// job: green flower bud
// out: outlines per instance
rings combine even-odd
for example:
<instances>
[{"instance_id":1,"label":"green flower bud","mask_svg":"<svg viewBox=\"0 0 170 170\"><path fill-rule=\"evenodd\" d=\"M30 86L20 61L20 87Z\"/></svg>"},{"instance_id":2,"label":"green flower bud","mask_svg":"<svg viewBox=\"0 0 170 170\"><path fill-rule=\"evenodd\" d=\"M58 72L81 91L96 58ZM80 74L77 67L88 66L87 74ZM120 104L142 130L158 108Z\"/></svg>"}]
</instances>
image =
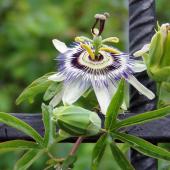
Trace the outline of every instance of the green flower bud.
<instances>
[{"instance_id":1,"label":"green flower bud","mask_svg":"<svg viewBox=\"0 0 170 170\"><path fill-rule=\"evenodd\" d=\"M53 110L53 120L57 122L57 124L61 130L73 136L87 136L94 135L98 134L101 128L101 121L97 114L94 112L84 109L80 107L74 106L63 106Z\"/></svg>"},{"instance_id":2,"label":"green flower bud","mask_svg":"<svg viewBox=\"0 0 170 170\"><path fill-rule=\"evenodd\" d=\"M167 81L165 82L170 82L170 73L169 75L170 69L170 29L170 25L169 23L165 23L167 24L164 24L160 27L158 29L152 38L150 44L145 45L142 49L134 53L134 56L143 56L145 62L147 66L147 70L150 77L156 81L158 82Z\"/></svg>"},{"instance_id":3,"label":"green flower bud","mask_svg":"<svg viewBox=\"0 0 170 170\"><path fill-rule=\"evenodd\" d=\"M134 53L134 56L142 56L144 59L145 63L147 66L147 71L150 77L157 82L158 106L157 104L158 107L164 107L170 104L170 23L164 24L160 25L162 26L158 26L158 29L152 38L150 44L146 44L142 49Z\"/></svg>"}]
</instances>

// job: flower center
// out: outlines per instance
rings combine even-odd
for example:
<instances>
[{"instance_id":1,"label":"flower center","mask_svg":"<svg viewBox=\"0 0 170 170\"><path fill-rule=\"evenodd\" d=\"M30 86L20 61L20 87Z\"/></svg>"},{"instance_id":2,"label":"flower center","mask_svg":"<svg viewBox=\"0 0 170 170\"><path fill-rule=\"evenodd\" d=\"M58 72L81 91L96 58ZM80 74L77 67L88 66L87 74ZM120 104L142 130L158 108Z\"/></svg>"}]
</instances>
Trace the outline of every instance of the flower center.
<instances>
[{"instance_id":1,"label":"flower center","mask_svg":"<svg viewBox=\"0 0 170 170\"><path fill-rule=\"evenodd\" d=\"M113 61L114 61L113 58L114 57L112 57L108 54L105 52L100 52L94 61L93 59L92 61L91 57L90 57L88 52L84 51L85 52L82 52L78 59L78 62L82 65L88 68L95 69L102 69L107 67L111 65L112 65Z\"/></svg>"}]
</instances>

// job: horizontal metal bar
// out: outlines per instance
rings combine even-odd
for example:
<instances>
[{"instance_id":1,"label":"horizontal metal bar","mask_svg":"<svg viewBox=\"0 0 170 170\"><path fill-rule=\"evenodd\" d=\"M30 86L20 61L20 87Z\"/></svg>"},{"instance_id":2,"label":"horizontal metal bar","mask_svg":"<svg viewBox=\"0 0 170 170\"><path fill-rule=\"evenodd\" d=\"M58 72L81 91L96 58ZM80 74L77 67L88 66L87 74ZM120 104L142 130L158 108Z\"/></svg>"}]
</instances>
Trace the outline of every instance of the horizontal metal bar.
<instances>
[{"instance_id":1,"label":"horizontal metal bar","mask_svg":"<svg viewBox=\"0 0 170 170\"><path fill-rule=\"evenodd\" d=\"M159 120L155 120L149 123L146 123L142 125L135 126L129 127L126 129L125 130L127 133L135 135L152 142L154 143L163 142L170 142L170 116L168 117L166 117ZM37 114L19 113L12 113L10 114L26 122L30 125L35 129L37 130L37 132L43 136L44 132L44 128L41 114ZM6 141L15 139L19 139L32 140L31 138L22 132L20 132L20 131L1 123L0 126L0 141ZM98 136L94 136L96 137L89 137L84 140L85 143L89 143L94 142L98 139ZM123 119L131 116L136 114L130 113L126 113L128 114L121 115L120 118ZM71 143L75 141L75 138L72 138L65 141L63 142L71 142Z\"/></svg>"}]
</instances>

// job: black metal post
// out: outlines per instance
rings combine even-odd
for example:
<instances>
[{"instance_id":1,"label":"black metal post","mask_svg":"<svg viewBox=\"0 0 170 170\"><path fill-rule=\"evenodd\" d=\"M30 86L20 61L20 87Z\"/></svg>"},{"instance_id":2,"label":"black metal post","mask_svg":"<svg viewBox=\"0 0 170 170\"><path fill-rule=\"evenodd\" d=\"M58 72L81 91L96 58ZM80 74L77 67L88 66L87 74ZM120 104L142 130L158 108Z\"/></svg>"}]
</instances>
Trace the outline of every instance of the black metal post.
<instances>
[{"instance_id":1,"label":"black metal post","mask_svg":"<svg viewBox=\"0 0 170 170\"><path fill-rule=\"evenodd\" d=\"M132 55L135 51L136 51L142 48L144 44L148 43L151 39L152 35L154 34L155 20L155 1L153 0L129 0L129 50ZM139 95L137 91L133 88L131 86L131 102L130 111L137 114L145 111L152 110L155 108L156 104L156 99L152 101L150 101L145 97L141 95ZM137 151L131 150L131 161L136 170L156 170L157 168L157 162L154 158L150 158L139 153ZM145 71L141 75L141 73L136 75L136 76L140 81L141 82L150 89L155 92L156 88L154 82L150 80L149 79Z\"/></svg>"}]
</instances>

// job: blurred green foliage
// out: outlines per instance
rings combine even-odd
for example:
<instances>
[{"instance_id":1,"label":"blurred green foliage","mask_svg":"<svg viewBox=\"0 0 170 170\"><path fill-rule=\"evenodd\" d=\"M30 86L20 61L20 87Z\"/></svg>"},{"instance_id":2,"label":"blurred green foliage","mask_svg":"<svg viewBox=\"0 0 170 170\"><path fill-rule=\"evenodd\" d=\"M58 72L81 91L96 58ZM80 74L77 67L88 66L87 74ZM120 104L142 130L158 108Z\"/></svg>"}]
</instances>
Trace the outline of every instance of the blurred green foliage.
<instances>
[{"instance_id":1,"label":"blurred green foliage","mask_svg":"<svg viewBox=\"0 0 170 170\"><path fill-rule=\"evenodd\" d=\"M7 112L30 112L34 113L40 111L42 99L42 95L38 97L34 105L30 105L26 102L20 106L15 106L15 100L22 90L34 80L46 73L56 70L55 58L57 53L51 42L52 39L57 38L69 44L73 41L75 36L83 35L86 36L91 36L90 29L94 22L93 14L108 11L111 15L110 19L107 22L105 30L103 34L104 37L114 36L118 36L121 41L117 47L123 50L125 49L125 42L127 45L127 22L128 14L125 0L114 1L106 0L88 0L84 1L80 0L21 0L0 0L0 70L0 110ZM90 169L91 154L93 145L87 144L81 147L79 151L79 155L84 155L83 158L77 161L75 169L80 170ZM7 170L11 170L15 162L23 153L5 153L0 156L1 161L0 165L0 169ZM107 158L112 156L110 152L106 152L105 162L101 165L101 169L107 168L107 170L112 169L113 165L113 160ZM60 145L62 146L53 148L54 152L64 156L69 150L71 145ZM36 161L30 168L31 170L36 169L43 169L47 158L45 155L40 161Z\"/></svg>"},{"instance_id":2,"label":"blurred green foliage","mask_svg":"<svg viewBox=\"0 0 170 170\"><path fill-rule=\"evenodd\" d=\"M54 60L57 53L51 42L52 39L57 38L69 44L74 40L74 37L80 35L91 36L90 29L94 22L93 16L96 13L108 11L111 15L106 26L106 29L103 36L107 37L112 35L120 37L121 41L119 47L123 50L125 40L127 40L127 36L124 35L124 30L128 28L126 27L127 21L127 8L125 8L125 1L123 0L118 1L100 0L89 0L85 1L79 0L75 0L71 1L67 0L24 0L20 1L16 0L1 0L0 3L0 67L1 70L0 75L0 110L8 112L36 112L40 111L41 95L34 105L30 105L26 103L18 107L15 104L15 100L22 90L35 79L48 72L53 71L56 69Z\"/></svg>"},{"instance_id":3,"label":"blurred green foliage","mask_svg":"<svg viewBox=\"0 0 170 170\"><path fill-rule=\"evenodd\" d=\"M85 0L87 1L79 0L0 0L0 111L9 112L39 112L41 107L42 95L37 98L36 103L32 105L25 103L20 106L15 106L15 100L24 88L37 78L48 72L55 71L56 67L55 58L57 53L51 42L52 38L57 38L67 43L68 44L72 42L75 36L83 35L87 36L91 36L90 29L94 21L93 14L108 11L111 15L110 19L107 22L105 30L103 34L104 37L114 36L118 36L121 42L116 46L122 50L127 49L128 35L127 37L128 25L128 12L127 8L128 0ZM78 160L76 164L75 170L89 170L90 165L91 153L93 146L94 145L87 144L80 146L79 155L83 155L82 159ZM170 21L170 12L169 14L170 5L169 0L157 0L157 15L158 19L161 23ZM15 152L17 153L6 153L0 156L0 170L11 170L16 160L22 153ZM116 170L119 170L116 164L114 165L110 151L106 151L106 154L100 169L105 170L112 170L114 166ZM71 146L69 144L55 147L53 152L60 154L66 154ZM36 162L30 169L32 170L37 169L42 170L48 157L44 156L41 160Z\"/></svg>"}]
</instances>

